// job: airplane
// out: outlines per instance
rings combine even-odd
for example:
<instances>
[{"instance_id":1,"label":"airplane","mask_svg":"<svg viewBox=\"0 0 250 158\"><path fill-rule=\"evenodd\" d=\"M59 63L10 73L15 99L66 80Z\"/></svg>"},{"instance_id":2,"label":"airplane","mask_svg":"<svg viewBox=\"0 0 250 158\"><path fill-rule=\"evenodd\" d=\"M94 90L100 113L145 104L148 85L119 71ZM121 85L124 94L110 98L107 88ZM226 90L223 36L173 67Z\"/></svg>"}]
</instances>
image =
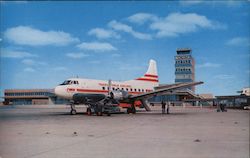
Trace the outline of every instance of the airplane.
<instances>
[{"instance_id":1,"label":"airplane","mask_svg":"<svg viewBox=\"0 0 250 158\"><path fill-rule=\"evenodd\" d=\"M136 113L135 105L139 102L147 111L151 110L146 100L152 97L165 94L171 92L176 89L188 87L204 83L202 82L178 83L163 89L155 90L153 88L159 86L159 83L157 70L157 66L155 61L151 59L149 62L149 66L145 74L141 77L137 78L133 80L123 81L122 82L118 81L104 80L100 80L81 78L70 78L66 80L61 84L55 87L54 91L56 95L62 98L68 99L72 101L70 105L71 105L71 114L77 114L76 110L75 105L82 104L87 105L87 114L91 115L94 113L101 116L105 112L109 117L111 112L114 107L118 107L121 103L132 105L129 107L127 107L127 113Z\"/></svg>"}]
</instances>

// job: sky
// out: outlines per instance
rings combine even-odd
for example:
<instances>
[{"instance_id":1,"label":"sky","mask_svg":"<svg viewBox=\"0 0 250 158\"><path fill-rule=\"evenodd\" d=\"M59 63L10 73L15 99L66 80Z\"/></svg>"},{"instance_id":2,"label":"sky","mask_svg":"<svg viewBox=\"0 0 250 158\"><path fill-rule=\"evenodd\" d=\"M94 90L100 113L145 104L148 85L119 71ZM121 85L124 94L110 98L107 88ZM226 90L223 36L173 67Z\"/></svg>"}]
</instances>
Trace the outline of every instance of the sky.
<instances>
[{"instance_id":1,"label":"sky","mask_svg":"<svg viewBox=\"0 0 250 158\"><path fill-rule=\"evenodd\" d=\"M28 1L0 2L1 7L0 42L1 49L0 56L0 97L6 89L53 88L68 78L77 77L96 79L124 81L140 77L146 72L150 58L156 60L157 64L160 83L165 84L174 83L175 76L174 57L178 48L191 48L196 64L196 81L203 81L204 84L196 87L196 93L213 93L213 95L231 95L245 87L249 87L250 35L249 15L250 1L204 1L198 0L196 1L97 1L56 1L46 1L42 2Z\"/></svg>"}]
</instances>

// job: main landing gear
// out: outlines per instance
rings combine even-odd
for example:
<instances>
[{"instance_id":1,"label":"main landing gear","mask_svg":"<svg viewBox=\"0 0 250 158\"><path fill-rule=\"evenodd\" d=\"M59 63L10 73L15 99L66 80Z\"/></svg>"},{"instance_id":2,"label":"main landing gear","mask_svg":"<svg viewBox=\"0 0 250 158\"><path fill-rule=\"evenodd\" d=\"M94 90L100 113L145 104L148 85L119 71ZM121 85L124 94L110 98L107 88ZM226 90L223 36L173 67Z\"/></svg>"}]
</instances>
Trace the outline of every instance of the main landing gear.
<instances>
[{"instance_id":1,"label":"main landing gear","mask_svg":"<svg viewBox=\"0 0 250 158\"><path fill-rule=\"evenodd\" d=\"M91 104L93 105L88 105L87 108L86 112L88 116L90 116L94 114L98 115L96 116L101 116L105 113L107 116L111 116L111 112L110 114L111 111L109 107L108 108L105 106L103 106L99 104ZM76 115L77 113L75 106L75 104L73 103L70 104L71 109L70 114L72 115Z\"/></svg>"},{"instance_id":2,"label":"main landing gear","mask_svg":"<svg viewBox=\"0 0 250 158\"><path fill-rule=\"evenodd\" d=\"M107 116L111 116L110 111L107 110L105 106L103 106L100 104L94 104L92 105L88 105L86 113L87 113L87 115L91 116L92 114L96 114L96 116L102 116L103 114L107 114Z\"/></svg>"},{"instance_id":3,"label":"main landing gear","mask_svg":"<svg viewBox=\"0 0 250 158\"><path fill-rule=\"evenodd\" d=\"M70 114L73 115L77 114L77 112L74 104L70 104L71 108Z\"/></svg>"},{"instance_id":4,"label":"main landing gear","mask_svg":"<svg viewBox=\"0 0 250 158\"><path fill-rule=\"evenodd\" d=\"M131 114L129 113L135 114L136 113L136 109L133 105L132 107L127 108L127 114Z\"/></svg>"}]
</instances>

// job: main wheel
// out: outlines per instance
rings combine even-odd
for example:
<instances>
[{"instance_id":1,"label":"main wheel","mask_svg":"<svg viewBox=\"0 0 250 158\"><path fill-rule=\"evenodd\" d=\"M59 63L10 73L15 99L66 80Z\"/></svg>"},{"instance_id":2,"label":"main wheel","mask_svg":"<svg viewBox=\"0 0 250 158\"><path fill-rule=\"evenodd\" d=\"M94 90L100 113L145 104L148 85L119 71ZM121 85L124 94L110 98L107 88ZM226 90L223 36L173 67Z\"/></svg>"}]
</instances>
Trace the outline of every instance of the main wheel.
<instances>
[{"instance_id":1,"label":"main wheel","mask_svg":"<svg viewBox=\"0 0 250 158\"><path fill-rule=\"evenodd\" d=\"M92 115L91 109L89 108L87 108L87 115L90 115L88 116Z\"/></svg>"},{"instance_id":2,"label":"main wheel","mask_svg":"<svg viewBox=\"0 0 250 158\"><path fill-rule=\"evenodd\" d=\"M133 111L132 110L131 108L127 108L127 114L129 114Z\"/></svg>"},{"instance_id":3,"label":"main wheel","mask_svg":"<svg viewBox=\"0 0 250 158\"><path fill-rule=\"evenodd\" d=\"M97 116L102 116L102 112L98 111L100 112L97 112Z\"/></svg>"},{"instance_id":4,"label":"main wheel","mask_svg":"<svg viewBox=\"0 0 250 158\"><path fill-rule=\"evenodd\" d=\"M75 109L72 109L70 113L72 114L70 115L75 115L77 113Z\"/></svg>"},{"instance_id":5,"label":"main wheel","mask_svg":"<svg viewBox=\"0 0 250 158\"><path fill-rule=\"evenodd\" d=\"M135 107L133 107L132 106L131 111L134 115L136 112L136 111Z\"/></svg>"}]
</instances>

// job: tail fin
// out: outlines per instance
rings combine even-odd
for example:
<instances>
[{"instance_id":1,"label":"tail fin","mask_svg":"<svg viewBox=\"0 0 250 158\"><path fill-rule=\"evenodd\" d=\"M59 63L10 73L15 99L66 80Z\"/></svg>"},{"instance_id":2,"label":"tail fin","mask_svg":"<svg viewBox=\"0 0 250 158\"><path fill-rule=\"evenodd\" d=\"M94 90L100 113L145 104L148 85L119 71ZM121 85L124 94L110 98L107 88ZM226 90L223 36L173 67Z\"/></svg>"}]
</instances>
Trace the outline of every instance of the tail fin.
<instances>
[{"instance_id":1,"label":"tail fin","mask_svg":"<svg viewBox=\"0 0 250 158\"><path fill-rule=\"evenodd\" d=\"M149 66L147 71L144 75L144 76L141 77L136 79L137 80L149 81L154 82L160 82L158 81L158 77L157 68L156 61L151 59L149 63Z\"/></svg>"}]
</instances>

